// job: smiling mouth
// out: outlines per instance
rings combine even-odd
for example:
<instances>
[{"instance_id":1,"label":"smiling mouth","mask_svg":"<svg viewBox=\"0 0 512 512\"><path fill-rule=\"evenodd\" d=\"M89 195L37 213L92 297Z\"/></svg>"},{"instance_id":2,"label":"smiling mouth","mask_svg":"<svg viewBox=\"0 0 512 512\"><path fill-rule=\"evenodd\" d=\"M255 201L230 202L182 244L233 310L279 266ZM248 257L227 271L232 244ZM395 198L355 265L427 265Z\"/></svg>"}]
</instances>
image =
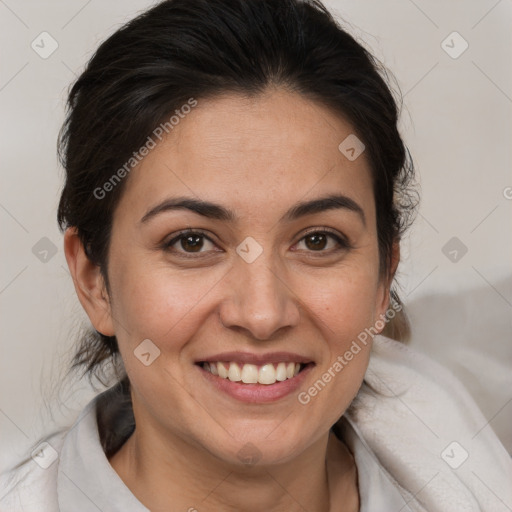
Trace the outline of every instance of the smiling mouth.
<instances>
[{"instance_id":1,"label":"smiling mouth","mask_svg":"<svg viewBox=\"0 0 512 512\"><path fill-rule=\"evenodd\" d=\"M221 362L199 362L198 365L204 370L215 376L231 381L243 384L258 384L269 385L292 379L313 363L299 363L289 362L269 363L261 365L249 364L241 364L234 362Z\"/></svg>"}]
</instances>

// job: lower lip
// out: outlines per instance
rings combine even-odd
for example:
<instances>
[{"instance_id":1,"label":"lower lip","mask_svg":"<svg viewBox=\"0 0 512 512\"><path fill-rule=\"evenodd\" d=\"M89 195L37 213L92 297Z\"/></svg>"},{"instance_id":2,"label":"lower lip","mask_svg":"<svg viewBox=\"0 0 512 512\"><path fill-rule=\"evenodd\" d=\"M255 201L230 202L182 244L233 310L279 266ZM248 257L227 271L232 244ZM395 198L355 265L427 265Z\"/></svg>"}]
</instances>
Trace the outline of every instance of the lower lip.
<instances>
[{"instance_id":1,"label":"lower lip","mask_svg":"<svg viewBox=\"0 0 512 512\"><path fill-rule=\"evenodd\" d=\"M238 382L233 382L226 378L222 378L214 375L200 366L196 365L198 369L205 378L219 390L238 400L249 403L266 403L276 401L294 392L302 383L314 365L309 363L299 374L290 379L272 384L267 385L261 384L245 384Z\"/></svg>"}]
</instances>

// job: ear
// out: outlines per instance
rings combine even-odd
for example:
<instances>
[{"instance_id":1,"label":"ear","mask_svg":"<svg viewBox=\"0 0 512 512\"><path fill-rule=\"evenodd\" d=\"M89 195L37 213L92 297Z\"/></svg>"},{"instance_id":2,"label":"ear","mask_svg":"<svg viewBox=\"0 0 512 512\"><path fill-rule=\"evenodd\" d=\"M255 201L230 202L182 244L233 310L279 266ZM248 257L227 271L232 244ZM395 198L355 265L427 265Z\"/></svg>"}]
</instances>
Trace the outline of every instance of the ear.
<instances>
[{"instance_id":1,"label":"ear","mask_svg":"<svg viewBox=\"0 0 512 512\"><path fill-rule=\"evenodd\" d=\"M85 252L83 245L78 236L76 228L71 227L66 230L64 237L64 251L67 262L74 284L76 292L81 304L88 316L95 329L99 332L107 336L114 336L115 333L112 320L111 307L105 283L100 271L100 267L90 261Z\"/></svg>"},{"instance_id":2,"label":"ear","mask_svg":"<svg viewBox=\"0 0 512 512\"><path fill-rule=\"evenodd\" d=\"M391 259L389 272L384 276L381 277L381 282L378 289L376 308L377 319L388 310L390 302L390 290L400 259L400 249L399 240L394 240L391 250Z\"/></svg>"}]
</instances>

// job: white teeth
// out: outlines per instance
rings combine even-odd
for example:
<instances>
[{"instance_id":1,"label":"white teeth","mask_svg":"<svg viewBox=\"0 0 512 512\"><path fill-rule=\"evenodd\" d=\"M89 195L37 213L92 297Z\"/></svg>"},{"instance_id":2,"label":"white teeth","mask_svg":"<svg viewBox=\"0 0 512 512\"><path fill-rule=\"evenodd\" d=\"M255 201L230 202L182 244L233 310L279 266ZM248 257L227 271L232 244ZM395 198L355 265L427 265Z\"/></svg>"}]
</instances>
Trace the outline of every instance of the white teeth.
<instances>
[{"instance_id":1,"label":"white teeth","mask_svg":"<svg viewBox=\"0 0 512 512\"><path fill-rule=\"evenodd\" d=\"M257 383L258 381L258 369L256 365L249 364L245 364L242 369L241 376L241 380L245 383Z\"/></svg>"},{"instance_id":2,"label":"white teeth","mask_svg":"<svg viewBox=\"0 0 512 512\"><path fill-rule=\"evenodd\" d=\"M224 365L223 363L219 362L217 365L218 376L222 378L228 378L228 371Z\"/></svg>"},{"instance_id":3,"label":"white teeth","mask_svg":"<svg viewBox=\"0 0 512 512\"><path fill-rule=\"evenodd\" d=\"M258 382L262 384L272 384L276 382L276 371L273 364L266 364L260 368L258 376Z\"/></svg>"},{"instance_id":4,"label":"white teeth","mask_svg":"<svg viewBox=\"0 0 512 512\"><path fill-rule=\"evenodd\" d=\"M221 378L228 379L233 382L242 382L246 384L254 384L258 383L267 385L293 378L300 372L301 364L290 362L288 363L282 362L275 365L271 363L265 364L258 368L258 366L253 364L246 364L240 365L234 362L206 362L202 364L203 369Z\"/></svg>"},{"instance_id":5,"label":"white teeth","mask_svg":"<svg viewBox=\"0 0 512 512\"><path fill-rule=\"evenodd\" d=\"M234 382L241 381L241 372L240 368L237 363L230 363L229 369L228 372L228 378L229 380Z\"/></svg>"},{"instance_id":6,"label":"white teeth","mask_svg":"<svg viewBox=\"0 0 512 512\"><path fill-rule=\"evenodd\" d=\"M276 380L279 381L283 381L287 379L286 364L284 363L280 363L277 365L276 374Z\"/></svg>"}]
</instances>

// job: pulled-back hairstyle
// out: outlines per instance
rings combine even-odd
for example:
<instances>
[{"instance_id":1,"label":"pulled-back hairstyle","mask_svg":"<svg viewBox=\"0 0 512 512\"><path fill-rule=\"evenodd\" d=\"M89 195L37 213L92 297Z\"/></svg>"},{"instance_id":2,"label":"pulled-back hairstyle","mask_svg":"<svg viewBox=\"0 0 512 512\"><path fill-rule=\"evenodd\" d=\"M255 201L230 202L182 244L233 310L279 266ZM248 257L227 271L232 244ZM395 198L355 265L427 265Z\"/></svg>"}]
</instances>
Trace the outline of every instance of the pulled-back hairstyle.
<instances>
[{"instance_id":1,"label":"pulled-back hairstyle","mask_svg":"<svg viewBox=\"0 0 512 512\"><path fill-rule=\"evenodd\" d=\"M392 245L399 240L410 220L415 203L415 194L409 189L414 167L397 129L399 109L387 82L388 75L372 55L349 35L318 0L167 0L158 4L127 23L101 44L69 92L67 116L59 137L59 157L67 174L58 209L59 228L75 227L90 260L99 266L109 291L107 269L113 214L123 192L128 175L101 197L96 193L144 144L150 134L176 110L193 98L197 101L225 93L238 93L248 96L260 95L270 87L278 87L299 94L328 108L350 122L356 134L364 143L371 168L376 209L380 270L385 277L390 271ZM83 336L75 356L73 367L82 367L89 376L99 376L107 363L121 364L116 338L92 330ZM407 321L398 314L387 326L385 333L398 339L407 335ZM400 302L394 289L391 298Z\"/></svg>"}]
</instances>

